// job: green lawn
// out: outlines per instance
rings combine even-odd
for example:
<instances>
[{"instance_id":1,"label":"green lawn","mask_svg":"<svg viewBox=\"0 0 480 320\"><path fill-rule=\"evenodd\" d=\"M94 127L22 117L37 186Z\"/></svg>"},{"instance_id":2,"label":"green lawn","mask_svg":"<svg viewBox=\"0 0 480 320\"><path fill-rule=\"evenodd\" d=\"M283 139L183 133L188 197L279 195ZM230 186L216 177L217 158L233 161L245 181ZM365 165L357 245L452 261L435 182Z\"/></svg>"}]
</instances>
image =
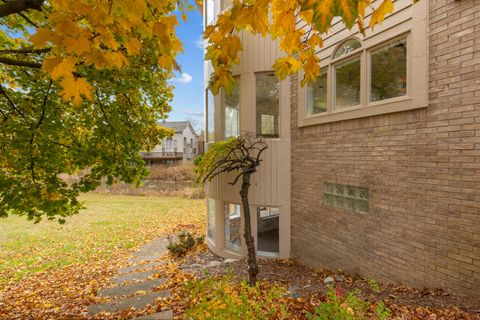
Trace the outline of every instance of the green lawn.
<instances>
[{"instance_id":1,"label":"green lawn","mask_svg":"<svg viewBox=\"0 0 480 320\"><path fill-rule=\"evenodd\" d=\"M95 259L106 259L114 254L124 252L163 234L180 224L192 224L202 229L204 224L205 214L204 200L194 200L175 197L155 197L88 194L82 197L86 207L81 213L68 219L64 226L52 221L43 221L37 224L28 221L24 218L14 216L4 219L0 219L0 290L10 281L17 281L27 276L46 269L55 269L78 262L86 262Z\"/></svg>"}]
</instances>

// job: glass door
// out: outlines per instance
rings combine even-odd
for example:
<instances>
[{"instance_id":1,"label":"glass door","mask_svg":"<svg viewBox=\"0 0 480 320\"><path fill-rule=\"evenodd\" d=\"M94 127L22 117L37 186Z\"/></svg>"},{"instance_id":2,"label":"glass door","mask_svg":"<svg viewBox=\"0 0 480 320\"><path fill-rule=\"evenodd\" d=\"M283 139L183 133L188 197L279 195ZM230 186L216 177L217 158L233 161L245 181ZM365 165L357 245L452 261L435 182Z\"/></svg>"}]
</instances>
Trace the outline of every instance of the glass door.
<instances>
[{"instance_id":1,"label":"glass door","mask_svg":"<svg viewBox=\"0 0 480 320\"><path fill-rule=\"evenodd\" d=\"M278 256L279 252L279 208L269 207L257 207L257 250L259 255L268 256Z\"/></svg>"}]
</instances>

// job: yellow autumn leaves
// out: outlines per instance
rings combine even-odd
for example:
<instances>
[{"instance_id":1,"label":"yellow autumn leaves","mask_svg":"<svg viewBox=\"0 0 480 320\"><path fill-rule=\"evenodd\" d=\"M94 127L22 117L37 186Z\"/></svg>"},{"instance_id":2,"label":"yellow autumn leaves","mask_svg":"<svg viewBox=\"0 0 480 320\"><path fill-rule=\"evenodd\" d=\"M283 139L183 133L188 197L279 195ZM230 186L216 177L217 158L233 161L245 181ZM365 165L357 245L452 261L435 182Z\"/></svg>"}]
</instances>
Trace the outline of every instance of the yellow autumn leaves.
<instances>
[{"instance_id":1,"label":"yellow autumn leaves","mask_svg":"<svg viewBox=\"0 0 480 320\"><path fill-rule=\"evenodd\" d=\"M242 49L240 44L231 45L234 39L238 39L237 33L243 31L264 36L269 35L274 39L278 39L281 50L286 54L274 63L273 67L277 76L282 79L303 69L304 73L302 84L313 81L320 75L319 59L317 53L323 45L323 37L327 35L334 17L340 17L347 28L352 28L356 25L361 33L365 32L364 20L370 18L368 27L372 28L376 25L382 23L386 15L393 11L393 5L392 0L381 0L377 1L369 0L235 0L232 7L219 16L215 25L207 26L204 36L209 41L206 58L212 63L214 70L210 78L210 88L215 95L222 87L228 92L233 87L234 81L231 71L232 65L239 63L238 54Z\"/></svg>"},{"instance_id":2,"label":"yellow autumn leaves","mask_svg":"<svg viewBox=\"0 0 480 320\"><path fill-rule=\"evenodd\" d=\"M132 58L141 54L145 45L153 47L157 56L157 64L166 71L171 71L175 64L175 55L182 51L182 44L176 36L175 28L178 24L177 18L173 13L176 9L185 10L185 2L172 0L117 0L113 1L91 0L54 0L50 2L51 9L46 22L29 38L35 48L51 48L50 55L43 60L42 68L54 80L59 80L62 88L62 100L71 101L78 107L84 99L93 100L93 88L94 84L89 82L81 69L89 68L104 69L117 69L128 67Z\"/></svg>"}]
</instances>

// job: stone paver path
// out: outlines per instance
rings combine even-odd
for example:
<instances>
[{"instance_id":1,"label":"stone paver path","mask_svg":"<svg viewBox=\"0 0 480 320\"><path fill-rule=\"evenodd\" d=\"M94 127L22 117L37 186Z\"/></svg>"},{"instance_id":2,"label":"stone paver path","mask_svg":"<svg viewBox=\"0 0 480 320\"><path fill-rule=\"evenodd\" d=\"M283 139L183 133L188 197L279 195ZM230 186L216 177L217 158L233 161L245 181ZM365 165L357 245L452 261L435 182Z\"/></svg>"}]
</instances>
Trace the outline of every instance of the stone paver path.
<instances>
[{"instance_id":1,"label":"stone paver path","mask_svg":"<svg viewBox=\"0 0 480 320\"><path fill-rule=\"evenodd\" d=\"M159 273L158 267L165 263L161 261L154 261L166 254L168 242L167 238L159 238L141 247L128 261L132 265L119 269L119 274L111 278L112 287L107 288L103 288L98 292L97 296L111 298L109 302L94 304L87 307L87 315L93 315L102 312L117 312L132 308L141 310L153 303L155 299L170 296L169 290L157 291L153 290L166 282L166 278L152 278ZM134 320L166 320L173 319L173 313L171 309L153 314L142 316Z\"/></svg>"}]
</instances>

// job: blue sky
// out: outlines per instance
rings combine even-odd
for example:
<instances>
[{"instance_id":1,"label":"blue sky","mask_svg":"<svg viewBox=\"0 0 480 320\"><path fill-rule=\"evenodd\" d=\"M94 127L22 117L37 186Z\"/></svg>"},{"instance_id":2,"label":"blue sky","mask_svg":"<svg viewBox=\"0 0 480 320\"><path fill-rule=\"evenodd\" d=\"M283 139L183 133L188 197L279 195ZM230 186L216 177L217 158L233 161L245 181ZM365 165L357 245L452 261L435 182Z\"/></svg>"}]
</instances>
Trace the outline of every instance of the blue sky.
<instances>
[{"instance_id":1,"label":"blue sky","mask_svg":"<svg viewBox=\"0 0 480 320\"><path fill-rule=\"evenodd\" d=\"M203 128L204 118L204 100L203 96L204 80L203 66L204 68L203 51L201 43L203 28L203 19L199 11L196 9L188 13L188 22L181 22L177 29L177 34L184 46L184 53L178 57L177 61L180 64L182 73L176 73L175 78L172 83L175 85L174 98L172 104L172 110L168 120L173 120L177 121L189 119L193 121L196 128Z\"/></svg>"}]
</instances>

